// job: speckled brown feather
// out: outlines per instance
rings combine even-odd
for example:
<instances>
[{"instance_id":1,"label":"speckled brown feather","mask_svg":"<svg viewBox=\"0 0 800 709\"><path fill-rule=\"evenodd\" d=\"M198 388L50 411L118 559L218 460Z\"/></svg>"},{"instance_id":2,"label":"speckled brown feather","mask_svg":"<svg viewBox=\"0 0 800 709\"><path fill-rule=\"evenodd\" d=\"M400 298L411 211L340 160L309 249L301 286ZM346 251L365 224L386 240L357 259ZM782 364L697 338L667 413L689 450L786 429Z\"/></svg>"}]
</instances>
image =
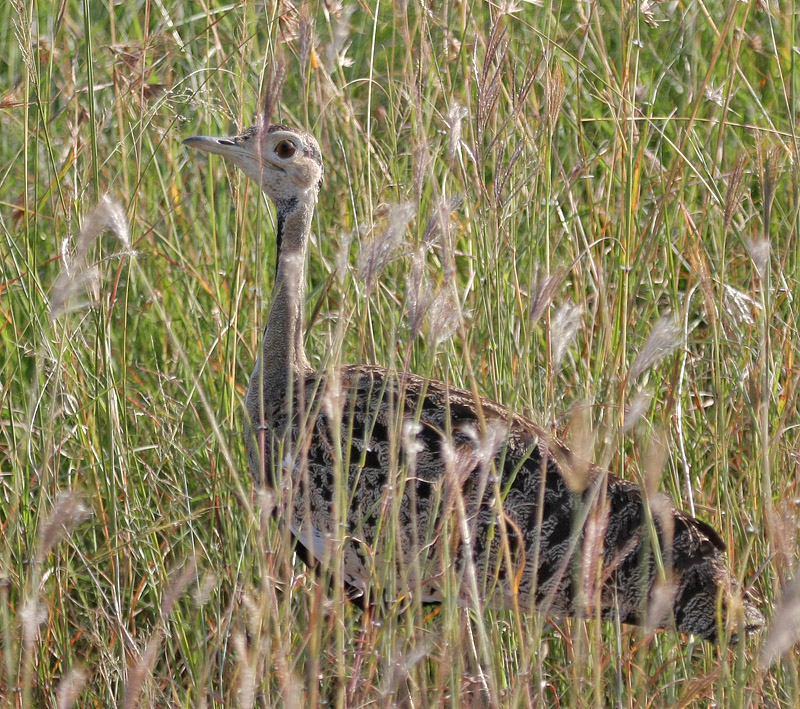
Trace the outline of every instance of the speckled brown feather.
<instances>
[{"instance_id":1,"label":"speckled brown feather","mask_svg":"<svg viewBox=\"0 0 800 709\"><path fill-rule=\"evenodd\" d=\"M391 374L378 367L351 366L329 375L311 371L295 388L303 398L294 397L292 411L308 412L289 419L280 406L271 410L263 431L266 482L287 492L293 533L318 561L329 563L344 520L343 578L351 586L366 594L387 543L393 544L399 576L426 601L441 601L441 574L450 552L458 575L463 581L472 570L481 600L492 607L519 606L558 616L593 614L658 628L671 625L714 641L731 605L742 606L724 562L724 543L711 527L675 509L662 495L650 502L655 535L649 534L641 488L592 466L583 472L584 489L575 492L566 481L582 474L571 452L530 421L482 398L478 407L471 393L408 374ZM759 612L746 600L743 607L746 628L755 629L762 623ZM657 567L653 551L656 539L667 570L665 582L656 585ZM337 493L337 471L348 471ZM463 583L463 602L470 602L469 584ZM336 494L347 503L336 507Z\"/></svg>"}]
</instances>

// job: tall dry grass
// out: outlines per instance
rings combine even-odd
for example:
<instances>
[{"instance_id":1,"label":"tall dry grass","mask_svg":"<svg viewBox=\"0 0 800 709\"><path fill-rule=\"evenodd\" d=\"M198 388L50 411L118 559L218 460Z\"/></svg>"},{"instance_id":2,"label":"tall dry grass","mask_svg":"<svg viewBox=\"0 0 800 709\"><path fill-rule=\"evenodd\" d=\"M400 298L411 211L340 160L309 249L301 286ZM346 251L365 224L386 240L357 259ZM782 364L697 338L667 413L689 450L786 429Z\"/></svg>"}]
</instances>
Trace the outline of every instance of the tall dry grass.
<instances>
[{"instance_id":1,"label":"tall dry grass","mask_svg":"<svg viewBox=\"0 0 800 709\"><path fill-rule=\"evenodd\" d=\"M179 1L114 3L0 3L0 349L0 706L166 706L797 706L797 471L798 139L797 6L764 2L634 3L249 3L205 6ZM254 187L220 161L187 154L180 139L195 133L228 133L250 123L278 60L287 71L276 117L312 130L324 149L326 169L310 257L307 348L316 365L372 361L473 388L550 427L614 472L658 488L722 532L734 573L761 603L772 624L764 636L719 649L691 638L589 620L555 620L524 612L469 612L449 600L435 611L406 596L364 614L347 602L336 579L313 576L293 558L287 529L271 516L273 496L252 489L241 446L242 395L261 334L274 266L273 215Z\"/></svg>"}]
</instances>

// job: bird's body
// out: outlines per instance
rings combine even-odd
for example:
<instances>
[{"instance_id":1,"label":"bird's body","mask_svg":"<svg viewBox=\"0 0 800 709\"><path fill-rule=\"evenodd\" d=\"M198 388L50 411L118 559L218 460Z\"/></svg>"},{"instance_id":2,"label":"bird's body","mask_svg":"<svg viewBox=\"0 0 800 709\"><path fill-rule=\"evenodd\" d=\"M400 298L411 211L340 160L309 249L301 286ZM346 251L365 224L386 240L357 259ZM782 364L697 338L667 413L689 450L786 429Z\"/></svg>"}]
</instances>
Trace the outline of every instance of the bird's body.
<instances>
[{"instance_id":1,"label":"bird's body","mask_svg":"<svg viewBox=\"0 0 800 709\"><path fill-rule=\"evenodd\" d=\"M757 609L739 594L725 565L724 546L713 528L675 509L661 494L644 502L642 488L581 461L536 424L472 393L408 373L361 365L314 371L309 364L303 345L303 308L307 247L322 171L320 148L310 134L278 126L259 126L233 138L191 138L186 144L226 156L257 182L277 206L278 266L269 320L245 401L249 417L246 438L250 468L255 479L280 491L291 531L308 556L325 565L338 564L342 580L358 593L368 595L376 579L394 577L395 585L430 602L440 601L455 577L459 602L500 607L512 606L555 615L594 615L658 627L670 626L714 640L727 619L742 618L745 629L756 629L763 621Z\"/></svg>"}]
</instances>

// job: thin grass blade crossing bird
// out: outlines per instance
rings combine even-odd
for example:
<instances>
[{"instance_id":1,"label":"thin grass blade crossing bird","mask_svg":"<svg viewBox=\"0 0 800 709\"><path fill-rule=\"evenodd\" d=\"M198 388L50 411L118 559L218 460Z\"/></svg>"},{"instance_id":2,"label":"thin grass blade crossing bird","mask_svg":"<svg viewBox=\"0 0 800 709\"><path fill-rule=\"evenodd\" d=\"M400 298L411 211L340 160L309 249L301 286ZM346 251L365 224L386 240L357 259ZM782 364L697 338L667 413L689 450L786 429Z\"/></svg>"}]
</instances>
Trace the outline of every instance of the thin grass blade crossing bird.
<instances>
[{"instance_id":1,"label":"thin grass blade crossing bird","mask_svg":"<svg viewBox=\"0 0 800 709\"><path fill-rule=\"evenodd\" d=\"M342 577L350 589L369 597L371 581L390 565L407 589L429 603L443 600L445 573L455 573L461 581L460 603L525 608L556 616L593 615L653 627L673 627L715 642L720 628L758 630L765 621L754 604L740 593L726 566L723 542L711 526L682 513L661 495L644 502L641 488L592 465L582 465L570 451L533 422L493 402L440 382L375 366L354 365L321 371L312 370L303 345L308 242L323 174L321 147L310 133L264 121L234 137L191 137L186 146L225 157L255 182L275 205L277 217L277 268L267 326L246 396L248 418L246 441L250 469L257 483L271 486L284 496L285 513L302 557L327 565L338 558ZM392 524L392 561L386 561L386 525ZM665 573L660 575L655 548L659 551Z\"/></svg>"}]
</instances>

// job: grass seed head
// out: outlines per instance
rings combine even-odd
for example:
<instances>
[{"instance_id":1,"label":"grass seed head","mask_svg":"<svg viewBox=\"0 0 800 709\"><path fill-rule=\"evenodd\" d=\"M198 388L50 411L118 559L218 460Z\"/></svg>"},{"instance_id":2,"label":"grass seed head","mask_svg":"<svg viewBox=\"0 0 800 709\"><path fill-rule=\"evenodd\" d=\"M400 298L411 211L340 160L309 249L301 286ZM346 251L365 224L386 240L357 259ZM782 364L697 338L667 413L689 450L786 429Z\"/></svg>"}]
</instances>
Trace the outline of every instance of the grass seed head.
<instances>
[{"instance_id":1,"label":"grass seed head","mask_svg":"<svg viewBox=\"0 0 800 709\"><path fill-rule=\"evenodd\" d=\"M342 384L341 375L337 372L333 372L327 379L326 387L323 399L323 408L327 417L337 425L341 424L345 406L347 402L347 392L345 388Z\"/></svg>"},{"instance_id":2,"label":"grass seed head","mask_svg":"<svg viewBox=\"0 0 800 709\"><path fill-rule=\"evenodd\" d=\"M763 667L768 667L772 664L782 655L793 647L800 639L800 574L798 574L786 585L783 595L777 607L776 611L760 653L760 662Z\"/></svg>"},{"instance_id":3,"label":"grass seed head","mask_svg":"<svg viewBox=\"0 0 800 709\"><path fill-rule=\"evenodd\" d=\"M335 254L335 270L338 283L342 285L349 268L350 258L350 248L353 238L353 232L344 232L339 239L339 244Z\"/></svg>"},{"instance_id":4,"label":"grass seed head","mask_svg":"<svg viewBox=\"0 0 800 709\"><path fill-rule=\"evenodd\" d=\"M88 679L88 672L80 666L69 670L62 678L58 685L56 692L56 703L57 709L69 709L75 705Z\"/></svg>"},{"instance_id":5,"label":"grass seed head","mask_svg":"<svg viewBox=\"0 0 800 709\"><path fill-rule=\"evenodd\" d=\"M748 252L755 266L757 272L762 282L765 280L770 256L770 242L766 239L754 239L745 241Z\"/></svg>"},{"instance_id":6,"label":"grass seed head","mask_svg":"<svg viewBox=\"0 0 800 709\"><path fill-rule=\"evenodd\" d=\"M58 494L53 510L40 531L38 548L36 558L39 563L43 562L49 551L63 539L70 535L74 528L90 516L91 511L84 503L79 494L69 491Z\"/></svg>"},{"instance_id":7,"label":"grass seed head","mask_svg":"<svg viewBox=\"0 0 800 709\"><path fill-rule=\"evenodd\" d=\"M564 474L568 487L574 491L584 491L590 483L591 462L594 458L594 452L596 440L596 431L592 424L590 404L583 403L575 406L571 414L567 437L567 442L571 453L568 463L563 465Z\"/></svg>"},{"instance_id":8,"label":"grass seed head","mask_svg":"<svg viewBox=\"0 0 800 709\"><path fill-rule=\"evenodd\" d=\"M447 113L446 121L448 136L448 155L451 159L455 159L460 155L462 136L462 123L469 113L460 103L453 103Z\"/></svg>"},{"instance_id":9,"label":"grass seed head","mask_svg":"<svg viewBox=\"0 0 800 709\"><path fill-rule=\"evenodd\" d=\"M762 152L762 161L763 167L761 175L761 188L763 204L763 227L765 239L770 231L772 207L776 192L777 181L780 165L783 155L783 148L779 145L770 145L766 150Z\"/></svg>"},{"instance_id":10,"label":"grass seed head","mask_svg":"<svg viewBox=\"0 0 800 709\"><path fill-rule=\"evenodd\" d=\"M646 490L649 495L654 495L659 489L664 469L666 465L668 452L666 436L658 431L654 431L651 436L649 441L643 463L643 476Z\"/></svg>"},{"instance_id":11,"label":"grass seed head","mask_svg":"<svg viewBox=\"0 0 800 709\"><path fill-rule=\"evenodd\" d=\"M743 292L727 284L723 284L723 306L726 314L734 327L752 327L755 323L755 319L754 312L757 312L761 306L755 299Z\"/></svg>"},{"instance_id":12,"label":"grass seed head","mask_svg":"<svg viewBox=\"0 0 800 709\"><path fill-rule=\"evenodd\" d=\"M740 154L728 179L728 185L725 198L725 204L723 220L723 231L727 232L730 227L737 209L740 205L743 191L743 179L746 162L746 157Z\"/></svg>"},{"instance_id":13,"label":"grass seed head","mask_svg":"<svg viewBox=\"0 0 800 709\"><path fill-rule=\"evenodd\" d=\"M427 313L433 298L426 274L426 267L423 249L416 249L412 257L410 268L406 278L405 304L408 315L410 336L413 340L421 331Z\"/></svg>"},{"instance_id":14,"label":"grass seed head","mask_svg":"<svg viewBox=\"0 0 800 709\"><path fill-rule=\"evenodd\" d=\"M82 309L98 300L99 296L100 273L98 267L94 266L88 267L64 269L55 281L51 297L50 314L53 320L66 313ZM79 296L89 293L89 301L79 300Z\"/></svg>"},{"instance_id":15,"label":"grass seed head","mask_svg":"<svg viewBox=\"0 0 800 709\"><path fill-rule=\"evenodd\" d=\"M671 316L664 316L658 320L652 329L644 346L637 355L630 370L630 380L634 380L680 346L682 339L682 332L679 323Z\"/></svg>"},{"instance_id":16,"label":"grass seed head","mask_svg":"<svg viewBox=\"0 0 800 709\"><path fill-rule=\"evenodd\" d=\"M161 644L164 636L163 627L158 625L148 640L144 650L135 660L129 669L124 694L124 709L134 709L141 705L141 698L148 680L152 677L155 666L160 653Z\"/></svg>"},{"instance_id":17,"label":"grass seed head","mask_svg":"<svg viewBox=\"0 0 800 709\"><path fill-rule=\"evenodd\" d=\"M652 400L652 393L647 389L639 389L630 401L625 411L622 429L623 433L628 433L647 411Z\"/></svg>"},{"instance_id":18,"label":"grass seed head","mask_svg":"<svg viewBox=\"0 0 800 709\"><path fill-rule=\"evenodd\" d=\"M589 608L593 608L595 600L600 597L602 583L600 563L603 556L603 545L610 517L610 503L606 500L600 505L595 505L589 515L586 522L582 552L581 576L582 590Z\"/></svg>"},{"instance_id":19,"label":"grass seed head","mask_svg":"<svg viewBox=\"0 0 800 709\"><path fill-rule=\"evenodd\" d=\"M305 76L307 72L307 68L309 64L313 45L313 30L314 24L312 19L302 9L298 20L297 37L298 52L303 75Z\"/></svg>"},{"instance_id":20,"label":"grass seed head","mask_svg":"<svg viewBox=\"0 0 800 709\"><path fill-rule=\"evenodd\" d=\"M265 77L261 109L261 113L257 116L257 125L269 124L276 109L280 101L286 76L286 71L285 66L282 61L276 59L270 64Z\"/></svg>"},{"instance_id":21,"label":"grass seed head","mask_svg":"<svg viewBox=\"0 0 800 709\"><path fill-rule=\"evenodd\" d=\"M649 594L646 612L645 628L647 632L654 632L657 628L664 627L667 623L672 613L677 587L673 581L666 579L657 579L654 584Z\"/></svg>"},{"instance_id":22,"label":"grass seed head","mask_svg":"<svg viewBox=\"0 0 800 709\"><path fill-rule=\"evenodd\" d=\"M531 320L537 321L543 316L551 304L566 274L563 269L558 269L546 276L541 277L537 266L531 288L531 303L529 312Z\"/></svg>"},{"instance_id":23,"label":"grass seed head","mask_svg":"<svg viewBox=\"0 0 800 709\"><path fill-rule=\"evenodd\" d=\"M410 203L396 205L392 205L389 209L387 225L381 235L368 243L360 251L358 262L358 273L360 278L367 286L368 291L372 291L385 267L389 264L402 244L405 232L415 213L415 207Z\"/></svg>"},{"instance_id":24,"label":"grass seed head","mask_svg":"<svg viewBox=\"0 0 800 709\"><path fill-rule=\"evenodd\" d=\"M487 470L506 440L507 430L506 424L496 419L491 419L486 422L485 430L481 432L472 426L465 426L460 430L474 441L474 456L475 460L482 470Z\"/></svg>"},{"instance_id":25,"label":"grass seed head","mask_svg":"<svg viewBox=\"0 0 800 709\"><path fill-rule=\"evenodd\" d=\"M413 473L415 469L417 455L424 450L423 444L418 440L418 436L422 429L422 425L413 419L408 418L403 421L401 442L403 452L405 456L409 470Z\"/></svg>"},{"instance_id":26,"label":"grass seed head","mask_svg":"<svg viewBox=\"0 0 800 709\"><path fill-rule=\"evenodd\" d=\"M435 347L449 339L457 330L461 324L462 316L460 306L451 288L443 287L437 294L431 303L428 313L429 330Z\"/></svg>"},{"instance_id":27,"label":"grass seed head","mask_svg":"<svg viewBox=\"0 0 800 709\"><path fill-rule=\"evenodd\" d=\"M566 94L566 88L559 65L557 63L552 69L548 69L545 74L545 98L546 102L545 111L546 120L551 129L555 126L563 105Z\"/></svg>"},{"instance_id":28,"label":"grass seed head","mask_svg":"<svg viewBox=\"0 0 800 709\"><path fill-rule=\"evenodd\" d=\"M719 106L722 107L724 103L724 85L720 85L719 87L714 87L713 84L707 84L705 91L705 96L706 100Z\"/></svg>"},{"instance_id":29,"label":"grass seed head","mask_svg":"<svg viewBox=\"0 0 800 709\"><path fill-rule=\"evenodd\" d=\"M640 13L643 18L648 25L653 28L657 28L661 21L656 16L655 9L658 3L651 0L642 0L639 7Z\"/></svg>"},{"instance_id":30,"label":"grass seed head","mask_svg":"<svg viewBox=\"0 0 800 709\"><path fill-rule=\"evenodd\" d=\"M350 45L349 41L352 30L350 19L358 6L354 4L347 5L339 5L330 15L335 19L332 23L333 28L331 41L325 45L325 58L329 70L334 70L339 67L346 68L353 65L353 59L346 56Z\"/></svg>"},{"instance_id":31,"label":"grass seed head","mask_svg":"<svg viewBox=\"0 0 800 709\"><path fill-rule=\"evenodd\" d=\"M422 240L424 244L435 244L440 236L444 236L448 244L449 242L450 220L450 215L462 205L463 201L463 195L457 194L449 198L443 198L439 200L427 224Z\"/></svg>"},{"instance_id":32,"label":"grass seed head","mask_svg":"<svg viewBox=\"0 0 800 709\"><path fill-rule=\"evenodd\" d=\"M129 249L131 244L128 221L124 210L120 203L105 195L94 209L86 216L78 238L74 257L77 262L86 257L90 248L105 230L109 229L117 238L125 249Z\"/></svg>"},{"instance_id":33,"label":"grass seed head","mask_svg":"<svg viewBox=\"0 0 800 709\"><path fill-rule=\"evenodd\" d=\"M567 301L559 307L551 321L551 343L553 368L556 373L560 370L565 355L569 347L576 336L581 324L582 309L571 302Z\"/></svg>"},{"instance_id":34,"label":"grass seed head","mask_svg":"<svg viewBox=\"0 0 800 709\"><path fill-rule=\"evenodd\" d=\"M48 610L46 606L42 604L37 594L35 593L25 601L20 613L20 617L22 629L23 647L23 651L27 653L32 652L41 626L46 623L49 616Z\"/></svg>"},{"instance_id":35,"label":"grass seed head","mask_svg":"<svg viewBox=\"0 0 800 709\"><path fill-rule=\"evenodd\" d=\"M127 218L121 205L105 195L97 205L86 217L75 243L74 252L70 252L68 238L63 241L61 250L63 269L56 280L52 290L50 309L51 319L55 319L64 313L84 307L85 303L75 301L77 296L88 291L91 302L96 302L99 297L100 271L96 264L88 264L89 250L107 228L116 236L125 250L130 250L131 243Z\"/></svg>"},{"instance_id":36,"label":"grass seed head","mask_svg":"<svg viewBox=\"0 0 800 709\"><path fill-rule=\"evenodd\" d=\"M164 621L172 614L175 604L179 598L187 588L197 577L197 565L194 559L190 559L184 565L177 574L171 581L163 597L161 608L161 616Z\"/></svg>"}]
</instances>

